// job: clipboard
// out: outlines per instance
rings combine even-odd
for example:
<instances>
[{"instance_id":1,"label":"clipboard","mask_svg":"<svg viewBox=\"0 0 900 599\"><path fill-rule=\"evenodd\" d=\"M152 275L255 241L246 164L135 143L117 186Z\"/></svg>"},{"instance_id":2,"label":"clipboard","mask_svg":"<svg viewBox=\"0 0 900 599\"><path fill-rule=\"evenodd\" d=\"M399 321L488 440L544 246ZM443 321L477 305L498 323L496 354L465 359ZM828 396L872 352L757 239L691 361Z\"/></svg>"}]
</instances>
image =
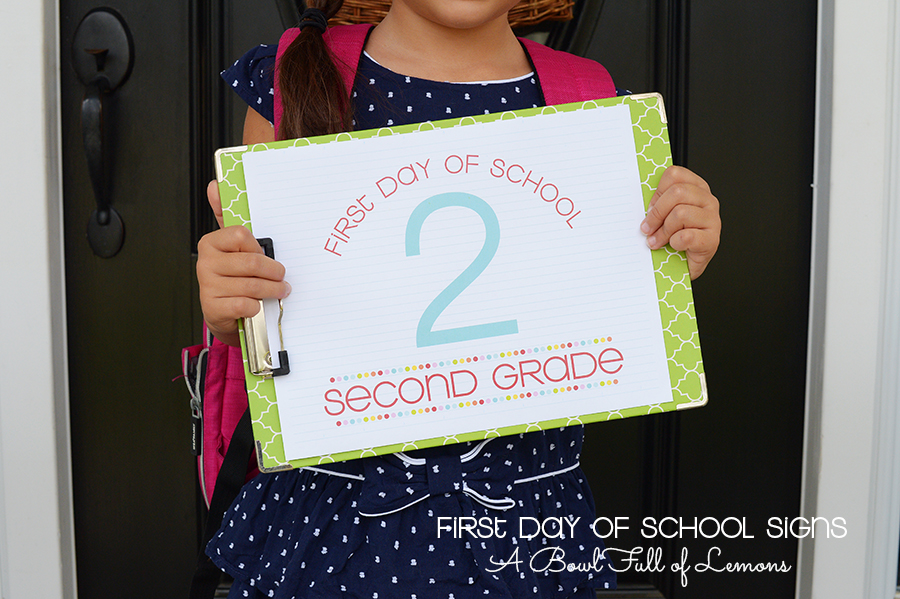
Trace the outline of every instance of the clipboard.
<instances>
[{"instance_id":1,"label":"clipboard","mask_svg":"<svg viewBox=\"0 0 900 599\"><path fill-rule=\"evenodd\" d=\"M630 385L640 388L640 375L622 383L616 375L627 361L613 337L593 330L578 337L570 335L560 344L548 338L549 343L531 343L527 348L516 340L520 319L500 319L471 327L478 331L458 334L452 339L442 341L427 337L444 329L460 331L467 328L442 326L432 319L429 329L419 317L415 336L429 354L424 360L412 358L374 367L331 367L329 381L323 384L333 386L315 409L331 415L339 410L330 430L318 431L320 441L307 442L314 448L325 447L336 437L359 438L358 445L336 451L307 450L307 455L288 457L282 420L290 415L296 423L297 417L283 410L307 400L277 395L277 380L289 381L318 357L316 350L305 347L306 343L294 341L294 347L286 346L279 321L289 308L275 301L266 301L259 317L239 324L254 437L261 471L271 472L356 458L538 430L699 407L707 403L707 391L687 263L683 254L667 247L652 252L643 245L649 257L649 283L655 290L649 319L660 319L650 326L658 330L662 365L657 367L656 379L664 378L665 390L644 404L639 392L621 390ZM357 142L365 140L366 148L384 148L387 154L413 137L421 147L429 148L431 142L456 131L490 139L512 120L524 126L556 128L557 123L592 111L604 111L626 121L627 134L634 146L634 154L622 157L626 164L633 164L637 173L636 192L644 212L665 168L672 164L662 98L657 94L643 94L457 119L224 149L216 153L216 166L225 225L239 224L251 228L250 198L259 187L259 170L273 151L295 152L340 152L364 147ZM496 211L490 206L484 208L461 191L438 193L454 186L452 177L479 170L487 181L492 176L511 189L524 179L523 190L515 189L509 193L531 193L539 207L547 210L544 220L558 232L581 227L588 217L582 212L592 205L583 192L576 200L566 197L549 174L539 179L538 164L525 175L526 168L496 157L491 163L486 156L466 154L464 150L446 155L442 169L427 161L420 171L408 160L409 170L359 183L371 194L353 194L362 210L372 210L356 228L347 229L354 220L349 207L330 237L326 236L322 251L337 264L347 254L352 234L353 249L381 247L375 238L356 237L366 223L368 234L378 229L373 223L377 198L379 209L386 214L396 191L421 180L422 197L429 196L425 216L408 215L407 256L411 256L409 227L414 220L420 227L440 209L463 209L480 214L485 228L484 239L489 238L487 212ZM571 397L590 402L571 405L602 405L607 409L581 409L551 417L530 418L529 406L502 426L474 426L471 422L495 423L505 405L530 406L529 402L564 403ZM302 204L344 209L329 186L322 190L304 188ZM476 429L440 434L428 434L441 419L453 419L458 415ZM380 443L371 443L365 431L398 426L402 436ZM479 335L488 348L487 352L473 350L464 335ZM447 401L432 401L432 383L440 390L442 382L447 386ZM530 385L535 394L522 388L507 392L507 381L514 381L521 386ZM630 397L621 407L609 402L619 392ZM273 237L274 257L279 258L279 247L284 245L280 235ZM365 295L367 282L363 276L353 293ZM549 152L545 172L554 172L553 153ZM295 290L288 302L297 294L298 284L290 271L287 276ZM445 177L444 183L430 181L436 169ZM553 147L565 148L567 137L561 136ZM454 343L470 348L468 352L453 351ZM569 380L553 381L559 374L564 371ZM505 223L514 221L501 211ZM606 112L590 112L591 119ZM541 415L555 408L545 406ZM530 156L542 153L538 146ZM278 174L286 167L273 167ZM592 363L594 372L585 376ZM495 389L485 382L492 379ZM476 389L469 390L474 379ZM636 351L628 349L629 358Z\"/></svg>"}]
</instances>

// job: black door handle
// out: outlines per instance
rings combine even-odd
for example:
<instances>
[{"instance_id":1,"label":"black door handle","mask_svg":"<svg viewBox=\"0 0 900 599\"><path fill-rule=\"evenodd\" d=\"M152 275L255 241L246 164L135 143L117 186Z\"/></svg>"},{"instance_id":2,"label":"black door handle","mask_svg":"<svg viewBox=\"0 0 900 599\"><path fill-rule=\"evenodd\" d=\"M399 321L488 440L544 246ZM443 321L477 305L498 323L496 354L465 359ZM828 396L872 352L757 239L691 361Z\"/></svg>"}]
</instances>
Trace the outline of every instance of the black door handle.
<instances>
[{"instance_id":1,"label":"black door handle","mask_svg":"<svg viewBox=\"0 0 900 599\"><path fill-rule=\"evenodd\" d=\"M91 214L87 228L88 241L95 254L104 258L110 258L118 253L124 242L124 224L121 217L112 205L109 187L109 161L104 132L104 98L119 87L129 76L133 62L133 46L130 33L122 17L110 9L103 8L90 11L79 25L75 33L72 49L73 66L86 89L81 108L81 116L84 147L97 208Z\"/></svg>"}]
</instances>

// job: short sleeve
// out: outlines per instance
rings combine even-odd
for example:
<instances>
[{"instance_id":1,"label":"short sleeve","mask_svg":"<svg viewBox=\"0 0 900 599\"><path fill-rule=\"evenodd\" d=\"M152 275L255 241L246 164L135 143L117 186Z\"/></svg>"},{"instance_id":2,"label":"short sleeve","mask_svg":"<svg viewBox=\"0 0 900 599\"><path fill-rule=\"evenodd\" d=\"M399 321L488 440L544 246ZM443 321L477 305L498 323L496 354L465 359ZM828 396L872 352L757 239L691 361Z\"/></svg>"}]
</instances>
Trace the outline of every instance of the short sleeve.
<instances>
[{"instance_id":1,"label":"short sleeve","mask_svg":"<svg viewBox=\"0 0 900 599\"><path fill-rule=\"evenodd\" d=\"M251 107L270 122L274 122L274 71L277 46L278 45L261 45L249 51L221 73L223 80Z\"/></svg>"}]
</instances>

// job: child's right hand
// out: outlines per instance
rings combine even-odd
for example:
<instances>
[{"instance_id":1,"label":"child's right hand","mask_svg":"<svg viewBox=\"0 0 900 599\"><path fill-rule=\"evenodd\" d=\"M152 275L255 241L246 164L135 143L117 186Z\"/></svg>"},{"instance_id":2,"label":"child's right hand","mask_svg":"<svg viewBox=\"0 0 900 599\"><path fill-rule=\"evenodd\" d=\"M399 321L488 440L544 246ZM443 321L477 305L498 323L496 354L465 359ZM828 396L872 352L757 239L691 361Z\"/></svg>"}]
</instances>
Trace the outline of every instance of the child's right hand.
<instances>
[{"instance_id":1,"label":"child's right hand","mask_svg":"<svg viewBox=\"0 0 900 599\"><path fill-rule=\"evenodd\" d=\"M259 300L266 298L282 299L290 293L291 287L284 279L285 269L281 264L265 255L253 236L247 228L238 225L219 229L204 236L198 244L197 274L199 285L201 306L206 324L215 337L224 343L235 346L239 345L237 319L255 315L259 310ZM216 181L212 181L207 188L208 199L221 228L223 225L221 205Z\"/></svg>"}]
</instances>

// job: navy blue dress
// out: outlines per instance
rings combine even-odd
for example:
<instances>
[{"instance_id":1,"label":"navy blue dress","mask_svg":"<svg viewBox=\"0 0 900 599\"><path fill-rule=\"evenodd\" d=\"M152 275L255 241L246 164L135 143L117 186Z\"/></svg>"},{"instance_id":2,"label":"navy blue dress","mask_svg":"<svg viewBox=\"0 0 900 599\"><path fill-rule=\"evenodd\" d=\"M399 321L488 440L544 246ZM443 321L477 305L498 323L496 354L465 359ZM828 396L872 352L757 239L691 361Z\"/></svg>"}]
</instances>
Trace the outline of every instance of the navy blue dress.
<instances>
[{"instance_id":1,"label":"navy blue dress","mask_svg":"<svg viewBox=\"0 0 900 599\"><path fill-rule=\"evenodd\" d=\"M216 564L236 579L229 597L420 599L594 597L594 588L615 589L615 574L590 526L595 517L593 498L579 466L584 427L571 427L350 461L274 474L261 474L244 487L206 551ZM475 83L435 82L397 75L364 55L360 62L353 97L356 130L544 105L538 79L533 73L510 81ZM273 121L273 73L276 45L254 48L221 75L244 100L269 121ZM452 524L462 522L483 525L466 531L454 530ZM547 522L545 533L536 533L536 522Z\"/></svg>"}]
</instances>

